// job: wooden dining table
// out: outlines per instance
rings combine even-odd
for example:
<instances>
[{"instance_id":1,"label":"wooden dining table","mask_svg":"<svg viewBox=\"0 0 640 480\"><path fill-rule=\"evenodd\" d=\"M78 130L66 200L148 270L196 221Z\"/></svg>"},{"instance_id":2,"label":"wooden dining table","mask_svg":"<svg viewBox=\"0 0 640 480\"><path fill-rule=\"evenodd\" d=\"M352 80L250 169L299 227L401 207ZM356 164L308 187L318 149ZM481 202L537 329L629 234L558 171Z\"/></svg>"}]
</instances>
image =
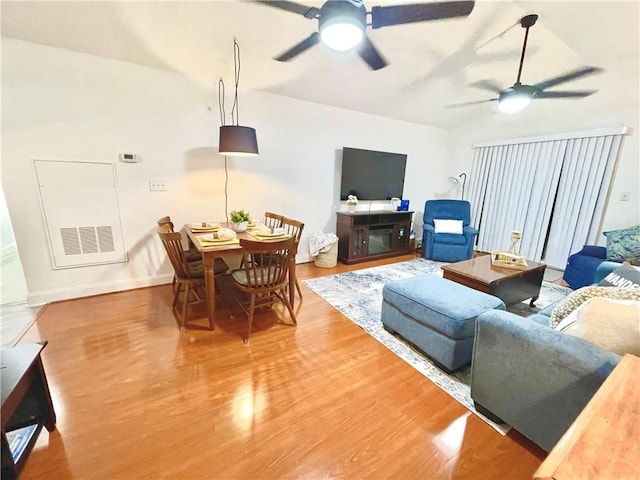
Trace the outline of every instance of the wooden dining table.
<instances>
[{"instance_id":1,"label":"wooden dining table","mask_svg":"<svg viewBox=\"0 0 640 480\"><path fill-rule=\"evenodd\" d=\"M207 296L207 308L210 330L214 329L214 321L216 305L214 265L215 258L225 255L232 254L240 254L242 250L239 242L235 243L223 243L219 245L213 244L201 244L198 238L204 235L209 235L213 232L196 229L192 229L191 225L187 224L184 227L190 243L202 254L202 259L204 270L205 287ZM295 288L295 267L291 269L291 264L295 264L295 256L292 254L289 272L289 297L292 307L294 306ZM259 239L246 231L236 233L238 240L246 239L251 240L257 240L267 242L277 241L287 237L283 236L272 239ZM232 223L221 222L219 227L231 229Z\"/></svg>"}]
</instances>

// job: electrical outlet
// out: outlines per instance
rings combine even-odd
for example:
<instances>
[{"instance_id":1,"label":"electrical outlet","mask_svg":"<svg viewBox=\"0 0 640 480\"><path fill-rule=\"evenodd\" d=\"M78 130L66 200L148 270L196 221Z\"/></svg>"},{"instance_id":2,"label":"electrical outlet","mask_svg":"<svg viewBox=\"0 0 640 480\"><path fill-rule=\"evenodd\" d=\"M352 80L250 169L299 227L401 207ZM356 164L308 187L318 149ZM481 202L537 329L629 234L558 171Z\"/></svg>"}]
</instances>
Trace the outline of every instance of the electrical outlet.
<instances>
[{"instance_id":1,"label":"electrical outlet","mask_svg":"<svg viewBox=\"0 0 640 480\"><path fill-rule=\"evenodd\" d=\"M149 182L149 190L152 191L167 191L167 185L166 180L162 179L150 179Z\"/></svg>"},{"instance_id":2,"label":"electrical outlet","mask_svg":"<svg viewBox=\"0 0 640 480\"><path fill-rule=\"evenodd\" d=\"M619 198L620 201L629 201L631 192L627 191L622 191Z\"/></svg>"}]
</instances>

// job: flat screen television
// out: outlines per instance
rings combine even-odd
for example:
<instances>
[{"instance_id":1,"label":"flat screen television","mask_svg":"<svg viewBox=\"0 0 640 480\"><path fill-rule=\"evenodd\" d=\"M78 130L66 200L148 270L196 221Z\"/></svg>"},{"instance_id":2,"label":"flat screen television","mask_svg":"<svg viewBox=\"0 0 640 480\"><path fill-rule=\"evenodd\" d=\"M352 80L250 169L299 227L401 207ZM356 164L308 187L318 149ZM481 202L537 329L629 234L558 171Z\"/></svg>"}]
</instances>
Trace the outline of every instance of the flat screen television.
<instances>
[{"instance_id":1,"label":"flat screen television","mask_svg":"<svg viewBox=\"0 0 640 480\"><path fill-rule=\"evenodd\" d=\"M344 147L342 157L340 200L346 200L349 195L356 195L359 200L388 200L395 197L402 199L407 155L394 153L366 150Z\"/></svg>"}]
</instances>

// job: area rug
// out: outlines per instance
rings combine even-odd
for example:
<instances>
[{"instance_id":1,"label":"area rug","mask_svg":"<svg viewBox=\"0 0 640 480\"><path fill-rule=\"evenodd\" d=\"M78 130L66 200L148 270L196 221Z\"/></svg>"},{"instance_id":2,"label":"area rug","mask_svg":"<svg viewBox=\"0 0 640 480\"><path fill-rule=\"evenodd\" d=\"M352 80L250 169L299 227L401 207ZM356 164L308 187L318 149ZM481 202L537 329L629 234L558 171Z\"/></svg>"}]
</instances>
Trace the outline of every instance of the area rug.
<instances>
[{"instance_id":1,"label":"area rug","mask_svg":"<svg viewBox=\"0 0 640 480\"><path fill-rule=\"evenodd\" d=\"M305 285L409 364L432 381L459 402L502 434L506 434L509 429L508 425L496 424L476 411L470 395L470 365L450 374L442 371L426 357L399 338L384 330L381 320L382 287L388 282L427 273L442 276L441 263L423 259L413 260L326 276L303 281ZM544 281L535 307L531 307L525 302L509 307L509 311L522 316L527 316L563 298L572 291L568 288Z\"/></svg>"}]
</instances>

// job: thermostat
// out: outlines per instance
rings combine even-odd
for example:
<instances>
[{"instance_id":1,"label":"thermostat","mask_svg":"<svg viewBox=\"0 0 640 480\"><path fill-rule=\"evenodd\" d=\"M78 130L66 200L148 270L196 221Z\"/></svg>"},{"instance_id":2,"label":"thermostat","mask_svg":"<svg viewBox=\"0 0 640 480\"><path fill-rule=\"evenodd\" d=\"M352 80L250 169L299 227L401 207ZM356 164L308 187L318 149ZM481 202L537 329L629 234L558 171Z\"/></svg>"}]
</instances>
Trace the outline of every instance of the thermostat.
<instances>
[{"instance_id":1,"label":"thermostat","mask_svg":"<svg viewBox=\"0 0 640 480\"><path fill-rule=\"evenodd\" d=\"M128 163L141 163L142 159L141 155L128 153L123 153L119 155L119 157L120 161Z\"/></svg>"}]
</instances>

